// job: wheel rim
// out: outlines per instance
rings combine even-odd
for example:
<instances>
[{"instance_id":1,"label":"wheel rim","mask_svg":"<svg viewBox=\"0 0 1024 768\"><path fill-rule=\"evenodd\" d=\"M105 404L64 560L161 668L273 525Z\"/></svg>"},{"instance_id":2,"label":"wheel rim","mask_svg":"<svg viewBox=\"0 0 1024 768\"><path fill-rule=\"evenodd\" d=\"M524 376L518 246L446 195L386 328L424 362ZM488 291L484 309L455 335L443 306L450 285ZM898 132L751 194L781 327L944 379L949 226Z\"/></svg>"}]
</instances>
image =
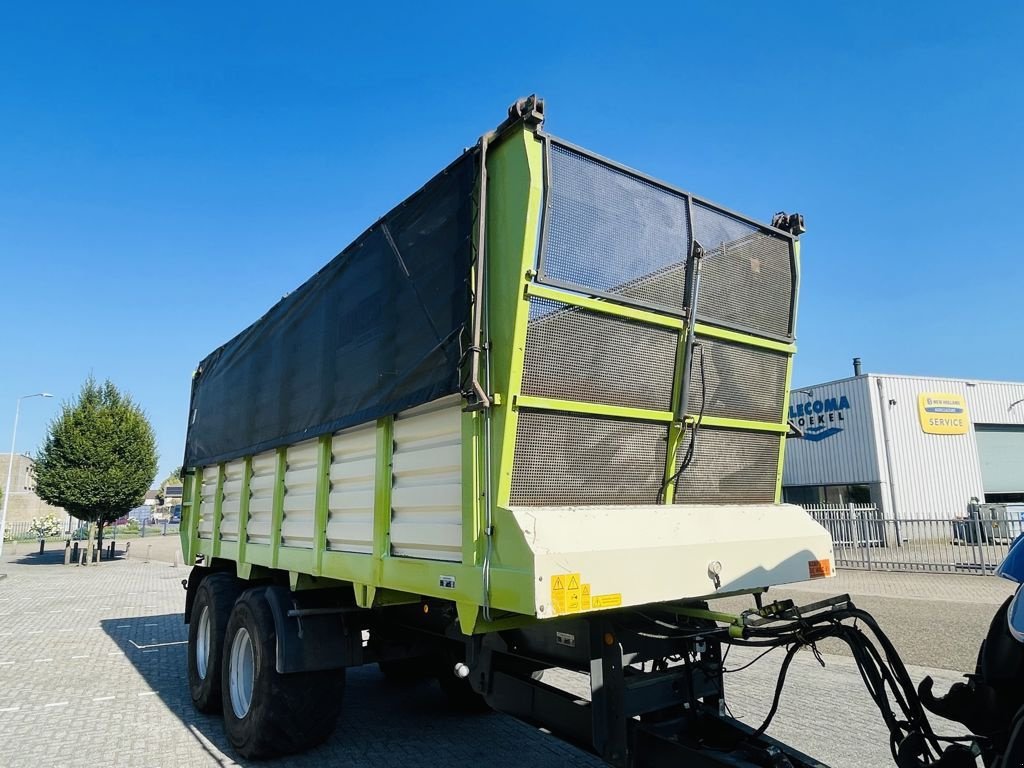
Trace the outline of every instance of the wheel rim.
<instances>
[{"instance_id":1,"label":"wheel rim","mask_svg":"<svg viewBox=\"0 0 1024 768\"><path fill-rule=\"evenodd\" d=\"M210 654L210 646L211 628L209 612L209 607L204 605L199 616L198 623L195 651L196 668L200 679L205 680L208 673Z\"/></svg>"},{"instance_id":2,"label":"wheel rim","mask_svg":"<svg viewBox=\"0 0 1024 768\"><path fill-rule=\"evenodd\" d=\"M252 640L246 628L240 628L233 637L229 661L229 689L232 708L234 715L240 719L245 717L251 707L254 679L254 654Z\"/></svg>"}]
</instances>

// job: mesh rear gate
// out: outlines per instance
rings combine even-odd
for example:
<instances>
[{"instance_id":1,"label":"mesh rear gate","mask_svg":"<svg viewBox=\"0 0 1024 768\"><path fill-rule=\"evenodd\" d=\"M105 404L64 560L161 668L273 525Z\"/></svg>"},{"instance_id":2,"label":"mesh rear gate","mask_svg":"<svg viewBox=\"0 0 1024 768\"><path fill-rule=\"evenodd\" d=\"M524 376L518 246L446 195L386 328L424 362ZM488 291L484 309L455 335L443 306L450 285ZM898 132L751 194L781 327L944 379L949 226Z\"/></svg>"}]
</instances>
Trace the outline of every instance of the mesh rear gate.
<instances>
[{"instance_id":1,"label":"mesh rear gate","mask_svg":"<svg viewBox=\"0 0 1024 768\"><path fill-rule=\"evenodd\" d=\"M677 334L670 330L542 299L532 299L524 360L523 393L543 397L663 410L670 409L677 340Z\"/></svg>"},{"instance_id":2,"label":"mesh rear gate","mask_svg":"<svg viewBox=\"0 0 1024 768\"><path fill-rule=\"evenodd\" d=\"M703 427L697 431L697 442L693 461L680 477L676 486L674 503L774 503L780 443L779 434ZM685 454L682 450L676 466L677 471Z\"/></svg>"},{"instance_id":3,"label":"mesh rear gate","mask_svg":"<svg viewBox=\"0 0 1024 768\"><path fill-rule=\"evenodd\" d=\"M791 337L791 319L793 304L793 278L791 244L789 240L709 208L695 201L693 205L694 237L705 247L706 255L703 264L697 316L701 321L787 339Z\"/></svg>"},{"instance_id":4,"label":"mesh rear gate","mask_svg":"<svg viewBox=\"0 0 1024 768\"><path fill-rule=\"evenodd\" d=\"M775 422L780 421L785 394L788 355L740 344L709 338L702 338L696 351L690 377L691 411L699 412L701 408L701 394L705 394L703 411L705 415L741 419Z\"/></svg>"},{"instance_id":5,"label":"mesh rear gate","mask_svg":"<svg viewBox=\"0 0 1024 768\"><path fill-rule=\"evenodd\" d=\"M548 145L543 236L536 280L559 289L675 316L685 315L690 245L696 239L705 249L697 311L699 322L757 336L791 340L795 279L793 243L785 234L756 224L552 138ZM668 328L535 296L530 301L521 391L525 395L581 403L671 411L679 332ZM511 492L513 505L657 504L664 479L668 424L586 415L552 403L553 411L519 408ZM700 335L691 370L688 412L696 415L703 401L704 416L782 424L789 353ZM706 426L699 429L694 459L679 480L675 503L772 503L775 499L781 437L778 433ZM687 437L680 449L676 470L686 451Z\"/></svg>"},{"instance_id":6,"label":"mesh rear gate","mask_svg":"<svg viewBox=\"0 0 1024 768\"><path fill-rule=\"evenodd\" d=\"M656 504L663 479L667 444L667 427L663 424L625 421L578 414L537 411L520 411L518 423L510 504L520 506L591 504Z\"/></svg>"},{"instance_id":7,"label":"mesh rear gate","mask_svg":"<svg viewBox=\"0 0 1024 768\"><path fill-rule=\"evenodd\" d=\"M571 149L553 144L550 153L549 199L546 214L546 239L541 270L548 281L581 287L589 293L628 296L646 304L660 306L677 314L682 311L685 292L685 266L689 245L689 221L686 198Z\"/></svg>"}]
</instances>

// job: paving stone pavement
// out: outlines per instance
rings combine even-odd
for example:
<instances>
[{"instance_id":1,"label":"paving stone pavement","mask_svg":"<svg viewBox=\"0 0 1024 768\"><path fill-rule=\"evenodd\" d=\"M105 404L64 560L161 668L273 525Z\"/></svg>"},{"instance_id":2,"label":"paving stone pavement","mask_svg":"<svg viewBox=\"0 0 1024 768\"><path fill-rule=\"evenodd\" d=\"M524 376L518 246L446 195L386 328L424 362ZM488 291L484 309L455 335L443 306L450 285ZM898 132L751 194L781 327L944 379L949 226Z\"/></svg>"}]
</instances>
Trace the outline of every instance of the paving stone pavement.
<instances>
[{"instance_id":1,"label":"paving stone pavement","mask_svg":"<svg viewBox=\"0 0 1024 768\"><path fill-rule=\"evenodd\" d=\"M119 561L88 568L67 567L31 556L5 559L0 568L8 577L0 580L0 766L7 768L58 766L194 767L237 765L224 736L220 718L200 715L191 708L185 675L186 628L181 619L184 596L180 583L188 569L155 562ZM451 712L438 688L429 681L399 689L385 683L374 666L349 671L345 710L333 738L316 750L270 763L276 768L315 766L598 766L600 761L541 731L503 715L467 716ZM825 670L806 652L796 659L778 716L769 733L838 768L862 768L890 765L885 731L850 659L827 653ZM757 726L770 706L781 652L727 678L727 697L734 715ZM567 673L547 674L545 681L583 693L583 679ZM956 681L958 673L913 666L915 679L931 673L942 685ZM733 650L727 664L735 670L752 657L747 651Z\"/></svg>"}]
</instances>

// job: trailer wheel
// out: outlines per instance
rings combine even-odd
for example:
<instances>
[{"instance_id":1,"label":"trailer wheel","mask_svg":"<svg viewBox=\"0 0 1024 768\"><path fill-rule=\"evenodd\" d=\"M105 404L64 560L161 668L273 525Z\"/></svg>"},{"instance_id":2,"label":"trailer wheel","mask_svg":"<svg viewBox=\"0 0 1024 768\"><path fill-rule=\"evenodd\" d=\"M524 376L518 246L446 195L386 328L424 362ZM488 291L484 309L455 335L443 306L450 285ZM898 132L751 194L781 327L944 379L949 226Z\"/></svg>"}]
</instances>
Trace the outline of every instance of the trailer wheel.
<instances>
[{"instance_id":1,"label":"trailer wheel","mask_svg":"<svg viewBox=\"0 0 1024 768\"><path fill-rule=\"evenodd\" d=\"M225 631L234 604L241 591L241 583L229 573L212 573L205 577L198 586L189 619L188 644L188 678L191 698L197 710L207 714L220 712L222 703L221 690L221 662Z\"/></svg>"},{"instance_id":2,"label":"trailer wheel","mask_svg":"<svg viewBox=\"0 0 1024 768\"><path fill-rule=\"evenodd\" d=\"M324 741L332 732L341 709L345 683L345 669L281 674L276 671L276 633L273 615L264 595L265 588L254 588L244 591L236 603L228 622L222 657L222 699L226 734L233 747L245 758L256 759L301 751Z\"/></svg>"}]
</instances>

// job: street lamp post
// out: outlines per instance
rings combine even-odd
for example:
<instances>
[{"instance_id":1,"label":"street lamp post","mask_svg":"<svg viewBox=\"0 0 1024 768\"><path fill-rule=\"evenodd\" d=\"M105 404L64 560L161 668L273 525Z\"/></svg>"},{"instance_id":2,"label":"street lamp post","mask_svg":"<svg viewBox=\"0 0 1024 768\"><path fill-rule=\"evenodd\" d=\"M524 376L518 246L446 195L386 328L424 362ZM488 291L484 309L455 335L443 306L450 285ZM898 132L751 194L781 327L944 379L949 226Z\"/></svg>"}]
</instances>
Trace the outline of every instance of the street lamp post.
<instances>
[{"instance_id":1,"label":"street lamp post","mask_svg":"<svg viewBox=\"0 0 1024 768\"><path fill-rule=\"evenodd\" d=\"M32 394L20 397L17 399L11 449L9 459L7 475L3 498L2 510L0 510L0 557L3 553L3 543L10 492L13 466L15 454L17 428L20 414L20 405L22 400L34 397L50 398L54 395L44 392Z\"/></svg>"}]
</instances>

